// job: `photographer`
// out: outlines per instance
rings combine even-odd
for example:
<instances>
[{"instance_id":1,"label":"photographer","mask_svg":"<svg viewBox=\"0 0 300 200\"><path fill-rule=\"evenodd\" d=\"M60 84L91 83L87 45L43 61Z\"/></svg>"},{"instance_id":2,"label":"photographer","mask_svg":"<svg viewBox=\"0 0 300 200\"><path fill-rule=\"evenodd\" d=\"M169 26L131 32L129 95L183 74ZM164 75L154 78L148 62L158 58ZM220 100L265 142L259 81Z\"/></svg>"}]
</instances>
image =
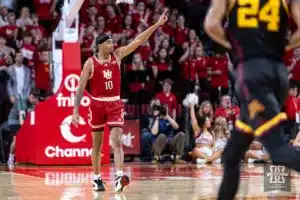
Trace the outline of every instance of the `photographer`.
<instances>
[{"instance_id":1,"label":"photographer","mask_svg":"<svg viewBox=\"0 0 300 200\"><path fill-rule=\"evenodd\" d=\"M160 159L161 154L166 147L169 152L176 152L175 164L182 164L187 163L181 159L183 154L185 139L185 134L182 132L177 132L179 127L178 123L169 116L166 107L161 105L153 105L153 118L152 122L149 127L151 131L153 140L154 160L151 162L158 163Z\"/></svg>"}]
</instances>

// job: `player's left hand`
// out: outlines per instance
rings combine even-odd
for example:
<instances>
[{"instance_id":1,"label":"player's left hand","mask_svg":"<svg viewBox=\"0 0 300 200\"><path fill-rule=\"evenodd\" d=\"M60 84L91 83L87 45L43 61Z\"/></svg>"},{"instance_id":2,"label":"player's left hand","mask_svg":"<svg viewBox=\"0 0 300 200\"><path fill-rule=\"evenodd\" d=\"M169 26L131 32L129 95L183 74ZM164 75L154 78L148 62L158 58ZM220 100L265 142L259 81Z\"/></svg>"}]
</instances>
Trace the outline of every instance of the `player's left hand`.
<instances>
[{"instance_id":1,"label":"player's left hand","mask_svg":"<svg viewBox=\"0 0 300 200\"><path fill-rule=\"evenodd\" d=\"M157 23L160 25L161 25L165 24L168 19L167 13L168 15L168 9L166 9L160 17Z\"/></svg>"}]
</instances>

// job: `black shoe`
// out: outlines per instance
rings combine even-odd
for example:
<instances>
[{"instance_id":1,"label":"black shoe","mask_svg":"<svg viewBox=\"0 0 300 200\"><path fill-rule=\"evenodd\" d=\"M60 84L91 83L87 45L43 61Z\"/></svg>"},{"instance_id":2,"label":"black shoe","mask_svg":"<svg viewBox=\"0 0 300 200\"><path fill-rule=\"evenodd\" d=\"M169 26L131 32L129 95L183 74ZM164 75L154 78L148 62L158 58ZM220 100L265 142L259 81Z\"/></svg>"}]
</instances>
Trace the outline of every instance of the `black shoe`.
<instances>
[{"instance_id":1,"label":"black shoe","mask_svg":"<svg viewBox=\"0 0 300 200\"><path fill-rule=\"evenodd\" d=\"M94 180L93 183L93 190L96 191L101 192L105 191L104 183L103 183L102 179L97 179L99 180Z\"/></svg>"}]
</instances>

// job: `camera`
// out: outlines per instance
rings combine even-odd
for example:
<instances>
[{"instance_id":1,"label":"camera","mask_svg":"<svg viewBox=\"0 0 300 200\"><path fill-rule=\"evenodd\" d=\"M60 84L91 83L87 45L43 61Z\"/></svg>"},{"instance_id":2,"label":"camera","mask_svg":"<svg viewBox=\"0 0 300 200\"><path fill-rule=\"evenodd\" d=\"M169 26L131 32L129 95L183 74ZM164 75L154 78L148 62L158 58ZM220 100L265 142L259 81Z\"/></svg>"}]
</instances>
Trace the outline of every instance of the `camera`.
<instances>
[{"instance_id":1,"label":"camera","mask_svg":"<svg viewBox=\"0 0 300 200\"><path fill-rule=\"evenodd\" d=\"M160 115L162 116L166 116L167 114L167 110L165 106L163 105L154 105L152 109L154 110L152 111L159 111Z\"/></svg>"}]
</instances>

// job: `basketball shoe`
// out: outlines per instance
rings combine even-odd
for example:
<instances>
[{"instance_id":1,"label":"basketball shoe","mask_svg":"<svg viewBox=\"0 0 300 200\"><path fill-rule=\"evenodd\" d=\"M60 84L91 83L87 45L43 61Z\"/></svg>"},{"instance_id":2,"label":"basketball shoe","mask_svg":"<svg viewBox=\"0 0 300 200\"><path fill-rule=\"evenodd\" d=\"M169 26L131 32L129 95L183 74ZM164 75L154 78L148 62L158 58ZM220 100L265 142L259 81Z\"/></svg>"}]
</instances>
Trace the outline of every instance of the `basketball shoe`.
<instances>
[{"instance_id":1,"label":"basketball shoe","mask_svg":"<svg viewBox=\"0 0 300 200\"><path fill-rule=\"evenodd\" d=\"M93 180L93 190L96 191L101 192L105 191L104 183L100 177L99 179Z\"/></svg>"},{"instance_id":2,"label":"basketball shoe","mask_svg":"<svg viewBox=\"0 0 300 200\"><path fill-rule=\"evenodd\" d=\"M128 185L130 182L129 177L125 175L121 176L116 176L115 183L115 192L123 192L126 186L128 186Z\"/></svg>"}]
</instances>

